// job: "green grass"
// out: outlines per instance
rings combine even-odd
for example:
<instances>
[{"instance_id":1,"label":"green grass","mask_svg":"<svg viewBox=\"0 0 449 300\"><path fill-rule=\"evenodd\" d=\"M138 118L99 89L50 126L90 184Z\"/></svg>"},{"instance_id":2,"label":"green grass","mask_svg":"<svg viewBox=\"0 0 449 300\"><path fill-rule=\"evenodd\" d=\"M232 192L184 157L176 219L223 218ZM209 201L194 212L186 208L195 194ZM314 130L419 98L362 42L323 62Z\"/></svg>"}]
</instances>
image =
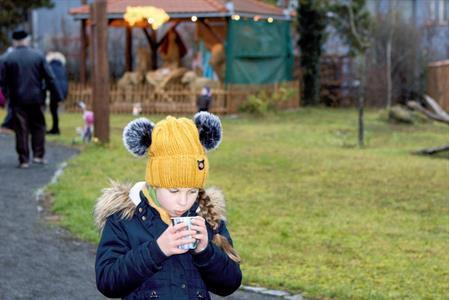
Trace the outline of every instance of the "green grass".
<instances>
[{"instance_id":1,"label":"green grass","mask_svg":"<svg viewBox=\"0 0 449 300\"><path fill-rule=\"evenodd\" d=\"M356 147L356 112L351 110L319 108L283 113L262 119L247 118L223 119L224 137L220 148L209 155L211 167L208 186L215 185L223 189L227 198L229 226L237 249L243 258L244 285L256 285L302 293L313 297L344 299L449 299L449 156L443 155L435 158L412 155L412 151L431 146L443 145L449 141L448 127L434 123L421 123L412 126L386 124L378 111L369 111L366 116L367 130L366 135L367 145L363 150ZM96 242L99 237L93 226L92 209L101 189L107 186L109 179L133 182L144 179L145 161L129 156L121 143L121 129L133 117L127 116L112 116L112 142L108 147L93 145L85 146L81 154L72 160L60 180L48 189L55 197L54 212L62 216L62 224L84 239ZM69 145L75 134L74 127L81 125L81 116L74 114L62 114L61 119L63 136L51 139Z\"/></svg>"}]
</instances>

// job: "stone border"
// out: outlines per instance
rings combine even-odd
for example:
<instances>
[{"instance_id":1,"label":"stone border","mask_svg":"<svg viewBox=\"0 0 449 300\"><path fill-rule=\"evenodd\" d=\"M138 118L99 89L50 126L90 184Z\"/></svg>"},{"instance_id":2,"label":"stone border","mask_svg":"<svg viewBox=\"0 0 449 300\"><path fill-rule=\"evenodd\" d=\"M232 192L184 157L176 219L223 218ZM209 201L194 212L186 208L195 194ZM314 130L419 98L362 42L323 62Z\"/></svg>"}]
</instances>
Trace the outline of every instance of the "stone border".
<instances>
[{"instance_id":1,"label":"stone border","mask_svg":"<svg viewBox=\"0 0 449 300\"><path fill-rule=\"evenodd\" d=\"M69 164L65 161L61 163L60 163L57 169L53 175L51 180L49 183L35 191L35 198L38 204L37 207L38 214L43 212L47 209L50 210L50 208L45 207L45 201L48 200L48 195L46 192L47 187L52 184L56 183L59 177L63 174L64 170L68 165Z\"/></svg>"},{"instance_id":2,"label":"stone border","mask_svg":"<svg viewBox=\"0 0 449 300\"><path fill-rule=\"evenodd\" d=\"M304 297L300 294L295 294L293 295L285 291L278 290L274 290L261 287L254 287L242 285L240 288L241 290L258 294L262 294L263 295L279 297L280 299L297 300L311 300L309 297L309 299Z\"/></svg>"}]
</instances>

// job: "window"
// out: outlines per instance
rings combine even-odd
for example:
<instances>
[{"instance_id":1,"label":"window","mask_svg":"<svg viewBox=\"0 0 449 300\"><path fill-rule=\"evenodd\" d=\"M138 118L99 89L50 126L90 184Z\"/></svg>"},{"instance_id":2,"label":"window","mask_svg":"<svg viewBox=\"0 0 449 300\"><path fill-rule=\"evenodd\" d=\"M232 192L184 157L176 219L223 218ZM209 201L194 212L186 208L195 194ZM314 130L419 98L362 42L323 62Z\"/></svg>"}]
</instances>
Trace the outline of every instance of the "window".
<instances>
[{"instance_id":1,"label":"window","mask_svg":"<svg viewBox=\"0 0 449 300\"><path fill-rule=\"evenodd\" d=\"M440 4L441 8L440 9L442 12L442 18L439 19L441 20L445 20L443 21L447 24L449 20L449 0L440 0Z\"/></svg>"},{"instance_id":2,"label":"window","mask_svg":"<svg viewBox=\"0 0 449 300\"><path fill-rule=\"evenodd\" d=\"M449 0L432 0L430 1L429 2L429 18L432 22L432 23L440 25L448 25L449 23Z\"/></svg>"},{"instance_id":3,"label":"window","mask_svg":"<svg viewBox=\"0 0 449 300\"><path fill-rule=\"evenodd\" d=\"M436 21L436 4L437 4L436 0L431 0L433 1L429 1L429 19L432 21Z\"/></svg>"}]
</instances>

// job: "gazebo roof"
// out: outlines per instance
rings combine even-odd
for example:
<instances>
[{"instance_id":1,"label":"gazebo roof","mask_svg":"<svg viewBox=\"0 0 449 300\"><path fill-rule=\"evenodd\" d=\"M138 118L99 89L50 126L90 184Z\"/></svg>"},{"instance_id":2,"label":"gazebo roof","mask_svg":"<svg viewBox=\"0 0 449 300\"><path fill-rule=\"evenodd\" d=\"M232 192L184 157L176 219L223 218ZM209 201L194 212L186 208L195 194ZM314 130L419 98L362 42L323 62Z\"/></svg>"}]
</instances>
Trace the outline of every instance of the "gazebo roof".
<instances>
[{"instance_id":1,"label":"gazebo roof","mask_svg":"<svg viewBox=\"0 0 449 300\"><path fill-rule=\"evenodd\" d=\"M172 19L177 18L189 18L194 15L198 17L225 17L233 15L239 15L243 17L251 17L255 16L266 17L271 17L275 19L290 19L290 15L286 14L282 8L271 5L255 0L236 0L232 1L234 7L233 11L228 10L225 0L136 0L108 0L107 5L108 19L122 19L127 6L153 6L163 9ZM75 19L89 19L89 5L82 6L70 9L70 14L74 15Z\"/></svg>"}]
</instances>

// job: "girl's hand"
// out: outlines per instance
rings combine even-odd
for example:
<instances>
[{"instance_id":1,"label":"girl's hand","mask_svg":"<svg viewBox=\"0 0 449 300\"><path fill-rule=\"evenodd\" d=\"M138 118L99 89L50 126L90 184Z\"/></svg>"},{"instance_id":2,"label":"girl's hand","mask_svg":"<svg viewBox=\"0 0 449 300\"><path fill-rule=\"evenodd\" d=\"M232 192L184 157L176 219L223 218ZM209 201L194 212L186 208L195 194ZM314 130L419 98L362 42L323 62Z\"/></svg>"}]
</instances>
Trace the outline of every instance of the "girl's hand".
<instances>
[{"instance_id":1,"label":"girl's hand","mask_svg":"<svg viewBox=\"0 0 449 300\"><path fill-rule=\"evenodd\" d=\"M187 227L185 223L179 223L174 226L170 224L168 228L160 235L156 242L163 253L167 256L171 256L177 254L181 254L186 252L189 250L180 249L177 247L183 244L196 242L194 238L186 239L185 236L192 236L197 232L193 230L187 230Z\"/></svg>"},{"instance_id":2,"label":"girl's hand","mask_svg":"<svg viewBox=\"0 0 449 300\"><path fill-rule=\"evenodd\" d=\"M199 241L196 248L193 252L198 253L202 251L207 248L208 242L208 234L204 218L198 216L193 219L192 218L191 230L195 230L195 234L192 236Z\"/></svg>"}]
</instances>

